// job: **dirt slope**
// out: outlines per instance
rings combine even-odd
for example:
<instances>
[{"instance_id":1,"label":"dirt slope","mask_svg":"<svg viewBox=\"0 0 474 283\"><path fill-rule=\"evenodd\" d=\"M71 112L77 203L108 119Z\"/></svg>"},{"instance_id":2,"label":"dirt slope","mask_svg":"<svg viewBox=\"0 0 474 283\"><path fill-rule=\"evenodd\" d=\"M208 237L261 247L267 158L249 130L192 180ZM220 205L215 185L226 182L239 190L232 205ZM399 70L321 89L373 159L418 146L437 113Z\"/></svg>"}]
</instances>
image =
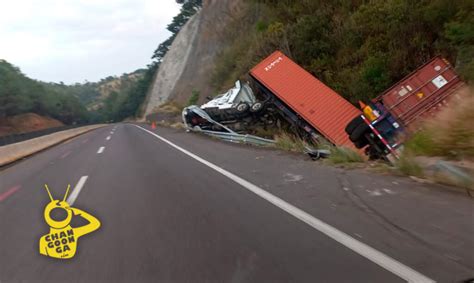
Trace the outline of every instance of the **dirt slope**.
<instances>
[{"instance_id":1,"label":"dirt slope","mask_svg":"<svg viewBox=\"0 0 474 283\"><path fill-rule=\"evenodd\" d=\"M27 113L25 114L17 115L12 117L4 118L0 119L0 136L23 133L40 130L48 128L57 127L65 125L61 122L52 118L38 115L34 113Z\"/></svg>"}]
</instances>

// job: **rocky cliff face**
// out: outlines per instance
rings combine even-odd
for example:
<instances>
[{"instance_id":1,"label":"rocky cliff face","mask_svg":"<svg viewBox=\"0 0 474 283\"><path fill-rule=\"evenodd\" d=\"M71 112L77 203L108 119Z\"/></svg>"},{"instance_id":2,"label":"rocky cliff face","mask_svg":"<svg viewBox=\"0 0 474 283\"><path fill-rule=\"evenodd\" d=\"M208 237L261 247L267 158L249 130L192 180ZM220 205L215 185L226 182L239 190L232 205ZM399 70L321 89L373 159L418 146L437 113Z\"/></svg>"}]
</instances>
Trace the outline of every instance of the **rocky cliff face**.
<instances>
[{"instance_id":1,"label":"rocky cliff face","mask_svg":"<svg viewBox=\"0 0 474 283\"><path fill-rule=\"evenodd\" d=\"M176 37L163 60L155 77L147 102L145 113L147 115L153 113L155 108L168 101L175 87L178 80L181 76L187 65L189 58L193 51L193 47L198 31L201 18L201 10L189 20L183 27Z\"/></svg>"},{"instance_id":2,"label":"rocky cliff face","mask_svg":"<svg viewBox=\"0 0 474 283\"><path fill-rule=\"evenodd\" d=\"M233 15L237 14L241 8L242 0L204 0L202 9L188 21L178 34L169 51L163 60L155 79L147 101L145 116L153 113L156 108L167 101L171 100L183 103L187 102L193 90L197 90L201 93L200 102L213 91L210 80L216 57L224 46L223 34L225 27L232 19Z\"/></svg>"}]
</instances>

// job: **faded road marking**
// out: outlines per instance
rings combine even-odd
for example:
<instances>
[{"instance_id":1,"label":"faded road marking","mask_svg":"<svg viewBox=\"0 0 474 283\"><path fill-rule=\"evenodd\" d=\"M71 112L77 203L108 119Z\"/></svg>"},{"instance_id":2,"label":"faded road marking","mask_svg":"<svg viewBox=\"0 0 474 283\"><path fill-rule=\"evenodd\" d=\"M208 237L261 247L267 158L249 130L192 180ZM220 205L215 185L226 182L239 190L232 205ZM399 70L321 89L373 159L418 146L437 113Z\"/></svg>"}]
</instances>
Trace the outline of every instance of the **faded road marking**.
<instances>
[{"instance_id":1,"label":"faded road marking","mask_svg":"<svg viewBox=\"0 0 474 283\"><path fill-rule=\"evenodd\" d=\"M11 188L4 192L0 194L0 202L4 201L5 200L16 192L20 189L20 186L15 186Z\"/></svg>"},{"instance_id":2,"label":"faded road marking","mask_svg":"<svg viewBox=\"0 0 474 283\"><path fill-rule=\"evenodd\" d=\"M302 175L298 175L290 173L286 173L284 176L284 181L287 182L298 182L302 180L303 178L303 176Z\"/></svg>"},{"instance_id":3,"label":"faded road marking","mask_svg":"<svg viewBox=\"0 0 474 283\"><path fill-rule=\"evenodd\" d=\"M386 193L389 194L393 195L396 194L395 192L390 189L383 188L382 190Z\"/></svg>"},{"instance_id":4,"label":"faded road marking","mask_svg":"<svg viewBox=\"0 0 474 283\"><path fill-rule=\"evenodd\" d=\"M381 196L382 194L382 192L378 189L374 189L376 190L366 190L369 194L371 196Z\"/></svg>"},{"instance_id":5,"label":"faded road marking","mask_svg":"<svg viewBox=\"0 0 474 283\"><path fill-rule=\"evenodd\" d=\"M174 148L223 175L250 191L290 214L296 218L304 222L312 227L360 255L373 262L403 279L409 282L436 282L422 274L375 249L363 243L343 232L318 219L302 210L290 204L253 184L238 176L200 157L180 147L166 139L138 125L134 126L148 133Z\"/></svg>"},{"instance_id":6,"label":"faded road marking","mask_svg":"<svg viewBox=\"0 0 474 283\"><path fill-rule=\"evenodd\" d=\"M82 189L88 178L88 176L82 176L74 188L72 192L69 197L68 196L67 203L71 206L72 206L76 200L79 194Z\"/></svg>"},{"instance_id":7,"label":"faded road marking","mask_svg":"<svg viewBox=\"0 0 474 283\"><path fill-rule=\"evenodd\" d=\"M59 157L61 158L59 159L63 159L70 155L72 152L73 151L68 151Z\"/></svg>"},{"instance_id":8,"label":"faded road marking","mask_svg":"<svg viewBox=\"0 0 474 283\"><path fill-rule=\"evenodd\" d=\"M111 138L111 136L109 136L105 139L108 140L112 139Z\"/></svg>"},{"instance_id":9,"label":"faded road marking","mask_svg":"<svg viewBox=\"0 0 474 283\"><path fill-rule=\"evenodd\" d=\"M103 145L102 148L101 146L97 152L97 154L100 154L104 152L105 148Z\"/></svg>"}]
</instances>

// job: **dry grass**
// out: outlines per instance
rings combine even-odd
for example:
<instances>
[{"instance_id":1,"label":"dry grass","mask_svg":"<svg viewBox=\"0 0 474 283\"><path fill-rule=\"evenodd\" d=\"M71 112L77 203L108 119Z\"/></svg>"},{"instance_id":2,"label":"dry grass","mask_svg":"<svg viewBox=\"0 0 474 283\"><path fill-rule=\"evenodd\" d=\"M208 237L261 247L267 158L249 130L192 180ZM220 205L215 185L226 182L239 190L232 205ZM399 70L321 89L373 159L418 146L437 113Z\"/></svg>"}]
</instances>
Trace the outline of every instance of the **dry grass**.
<instances>
[{"instance_id":1,"label":"dry grass","mask_svg":"<svg viewBox=\"0 0 474 283\"><path fill-rule=\"evenodd\" d=\"M342 165L348 165L358 163L362 163L366 160L357 152L351 149L343 147L335 147L329 144L321 142L317 147L323 149L329 149L331 153L327 161L328 163ZM313 143L311 145L302 139L294 135L290 134L286 132L281 132L274 137L276 142L275 146L280 149L287 151L294 152L304 152L306 146L314 147Z\"/></svg>"},{"instance_id":2,"label":"dry grass","mask_svg":"<svg viewBox=\"0 0 474 283\"><path fill-rule=\"evenodd\" d=\"M349 148L343 147L331 147L331 154L329 157L328 161L333 164L340 164L357 163L361 163L365 161L365 159L357 152Z\"/></svg>"},{"instance_id":3,"label":"dry grass","mask_svg":"<svg viewBox=\"0 0 474 283\"><path fill-rule=\"evenodd\" d=\"M181 114L182 110L184 107L178 103L173 101L169 101L159 106L154 108L153 111L155 113L164 113Z\"/></svg>"},{"instance_id":4,"label":"dry grass","mask_svg":"<svg viewBox=\"0 0 474 283\"><path fill-rule=\"evenodd\" d=\"M185 127L183 123L181 122L178 122L174 123L168 126L172 127L170 128L179 129L185 129Z\"/></svg>"},{"instance_id":5,"label":"dry grass","mask_svg":"<svg viewBox=\"0 0 474 283\"><path fill-rule=\"evenodd\" d=\"M274 139L274 137L279 135L281 131L276 127L265 127L267 128L261 127L256 127L252 129L251 130L250 134L255 135L261 137L270 139Z\"/></svg>"},{"instance_id":6,"label":"dry grass","mask_svg":"<svg viewBox=\"0 0 474 283\"><path fill-rule=\"evenodd\" d=\"M472 89L466 89L465 93L461 93L458 99L453 99L448 107L441 112L435 117L425 121L421 130L412 136L410 140L405 143L405 149L400 159L395 166L402 174L419 177L425 177L435 182L464 187L470 186L463 183L455 176L446 171L439 172L435 174L429 170L429 160L434 158L440 160L459 160L453 162L460 162L474 159L474 111L471 109L474 104L474 95Z\"/></svg>"},{"instance_id":7,"label":"dry grass","mask_svg":"<svg viewBox=\"0 0 474 283\"><path fill-rule=\"evenodd\" d=\"M171 125L171 123L167 121L163 120L159 121L154 122L157 124L155 125L157 125L165 127L170 127Z\"/></svg>"},{"instance_id":8,"label":"dry grass","mask_svg":"<svg viewBox=\"0 0 474 283\"><path fill-rule=\"evenodd\" d=\"M300 138L285 132L280 132L282 133L277 134L274 139L276 140L275 146L280 149L287 151L296 152L303 152L305 148L306 143Z\"/></svg>"},{"instance_id":9,"label":"dry grass","mask_svg":"<svg viewBox=\"0 0 474 283\"><path fill-rule=\"evenodd\" d=\"M404 153L397 162L395 166L402 173L409 176L424 177L424 173L422 167L419 165L417 163L412 155L408 153Z\"/></svg>"},{"instance_id":10,"label":"dry grass","mask_svg":"<svg viewBox=\"0 0 474 283\"><path fill-rule=\"evenodd\" d=\"M471 89L469 94L464 95L462 99L452 102L450 106L443 111L436 117L427 121L422 130L414 135L406 144L406 149L412 154L418 155L447 157L453 159L461 159L465 158L470 159L474 158L474 113L473 109L474 103L474 95Z\"/></svg>"}]
</instances>

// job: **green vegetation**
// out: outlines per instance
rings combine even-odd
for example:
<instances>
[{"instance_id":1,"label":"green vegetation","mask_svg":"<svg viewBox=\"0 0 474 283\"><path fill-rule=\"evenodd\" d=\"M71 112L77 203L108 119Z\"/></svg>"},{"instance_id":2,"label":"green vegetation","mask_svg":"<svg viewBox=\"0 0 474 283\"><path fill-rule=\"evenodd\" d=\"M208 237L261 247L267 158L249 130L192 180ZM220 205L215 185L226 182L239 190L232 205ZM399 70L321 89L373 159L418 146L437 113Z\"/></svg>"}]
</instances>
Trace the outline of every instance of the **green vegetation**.
<instances>
[{"instance_id":1,"label":"green vegetation","mask_svg":"<svg viewBox=\"0 0 474 283\"><path fill-rule=\"evenodd\" d=\"M417 163L412 155L408 153L404 153L397 162L396 165L397 169L402 173L409 176L422 177L424 177L424 173L422 167L419 165Z\"/></svg>"},{"instance_id":2,"label":"green vegetation","mask_svg":"<svg viewBox=\"0 0 474 283\"><path fill-rule=\"evenodd\" d=\"M153 80L155 74L168 51L177 34L188 20L192 17L202 5L202 0L190 0L183 4L179 14L173 18L172 23L169 24L167 28L172 34L169 38L159 45L152 57L153 61L149 64L145 70L142 70L143 74L138 80L134 81L129 86L124 88L120 93L113 93L105 100L104 107L102 114L107 120L120 121L128 117L138 117L141 113L141 106L144 102L149 88Z\"/></svg>"},{"instance_id":3,"label":"green vegetation","mask_svg":"<svg viewBox=\"0 0 474 283\"><path fill-rule=\"evenodd\" d=\"M165 56L178 33L185 24L198 10L202 5L202 0L190 0L185 3L182 6L179 14L173 18L172 22L166 27L172 34L170 37L158 46L151 58L156 60L157 64L160 64Z\"/></svg>"},{"instance_id":4,"label":"green vegetation","mask_svg":"<svg viewBox=\"0 0 474 283\"><path fill-rule=\"evenodd\" d=\"M474 113L471 106L474 105L474 98L472 91L461 92L460 99L452 101L450 107L445 109L434 118L425 121L420 131L414 134L405 144L405 148L401 157L396 165L397 169L402 173L407 175L428 178L437 182L469 188L473 186L469 181L447 171L434 171L430 169L429 164L438 160L442 160L450 162L454 164L462 164L467 161L465 171L472 170L472 162L474 159L474 128L471 123L474 119Z\"/></svg>"},{"instance_id":5,"label":"green vegetation","mask_svg":"<svg viewBox=\"0 0 474 283\"><path fill-rule=\"evenodd\" d=\"M319 148L330 149L330 155L327 162L334 164L341 164L360 163L364 162L364 158L357 152L351 149L344 147L335 147L328 144L323 145ZM275 147L286 151L295 152L304 152L306 146L309 144L301 138L297 136L288 133L288 132L283 131L274 136L276 142ZM313 147L313 145L310 146Z\"/></svg>"},{"instance_id":6,"label":"green vegetation","mask_svg":"<svg viewBox=\"0 0 474 283\"><path fill-rule=\"evenodd\" d=\"M87 107L90 104L95 102L101 95L101 94L98 88L101 83L84 82L86 83L78 83L71 85L66 85L63 83L42 83L49 88L59 93L67 94L67 95L76 97L81 103Z\"/></svg>"},{"instance_id":7,"label":"green vegetation","mask_svg":"<svg viewBox=\"0 0 474 283\"><path fill-rule=\"evenodd\" d=\"M330 152L331 150L331 153L328 159L330 163L337 164L358 163L364 162L364 160L361 155L357 152L351 149L344 147L331 147Z\"/></svg>"},{"instance_id":8,"label":"green vegetation","mask_svg":"<svg viewBox=\"0 0 474 283\"><path fill-rule=\"evenodd\" d=\"M474 113L471 106L474 105L474 96L471 94L466 94L461 101L457 101L454 105L446 109L437 117L426 122L422 130L416 133L405 145L406 151L413 155L434 156L446 157L450 159L474 159L474 128L472 124L474 120Z\"/></svg>"},{"instance_id":9,"label":"green vegetation","mask_svg":"<svg viewBox=\"0 0 474 283\"><path fill-rule=\"evenodd\" d=\"M130 117L136 117L140 115L141 107L146 97L149 87L151 84L158 65L152 63L148 68L141 72L141 73L136 79L131 79L124 75L120 81L121 85L119 89L111 92L104 101L103 106L98 109L98 113L103 120L110 121L121 121Z\"/></svg>"},{"instance_id":10,"label":"green vegetation","mask_svg":"<svg viewBox=\"0 0 474 283\"><path fill-rule=\"evenodd\" d=\"M189 98L187 105L190 106L188 105L193 105L197 104L198 101L200 96L200 92L196 90L194 90L193 89L192 94Z\"/></svg>"},{"instance_id":11,"label":"green vegetation","mask_svg":"<svg viewBox=\"0 0 474 283\"><path fill-rule=\"evenodd\" d=\"M218 91L230 84L237 78L245 76L254 65L275 50L281 50L301 65L350 101L367 100L374 97L429 59L438 54L442 55L455 65L465 80L474 80L474 2L470 0L424 0L420 1L400 0L385 0L363 1L341 0L330 1L318 0L288 1L262 0L246 0L246 7L227 28L228 46L218 59L213 78L214 85Z\"/></svg>"},{"instance_id":12,"label":"green vegetation","mask_svg":"<svg viewBox=\"0 0 474 283\"><path fill-rule=\"evenodd\" d=\"M144 99L155 69L138 70L131 74L125 74L119 78L115 77L109 77L96 83L86 82L82 84L66 85L62 83L47 83L33 80L27 77L16 67L4 60L0 60L0 117L9 117L30 112L54 118L66 124L72 124L95 123L105 121L119 121L137 114L138 110Z\"/></svg>"},{"instance_id":13,"label":"green vegetation","mask_svg":"<svg viewBox=\"0 0 474 283\"><path fill-rule=\"evenodd\" d=\"M28 78L17 68L4 60L0 60L0 118L31 112L56 118L66 124L83 123L95 123L105 121L120 121L130 117L136 117L140 115L141 109L154 76L162 60L178 32L202 4L202 0L191 0L183 4L180 12L168 26L168 30L172 32L172 36L160 45L153 55L154 60L145 69L141 69L129 74L125 74L120 77L114 77L110 76L96 83L86 82L82 84L66 85L62 83L46 83L33 80ZM193 95L197 101L199 93Z\"/></svg>"},{"instance_id":14,"label":"green vegetation","mask_svg":"<svg viewBox=\"0 0 474 283\"><path fill-rule=\"evenodd\" d=\"M89 122L86 108L82 105L76 97L66 94L47 84L33 80L27 77L17 68L4 60L0 60L0 118L31 112L52 117L68 124Z\"/></svg>"},{"instance_id":15,"label":"green vegetation","mask_svg":"<svg viewBox=\"0 0 474 283\"><path fill-rule=\"evenodd\" d=\"M104 102L104 106L99 111L101 118L110 121L120 121L129 117L136 117L141 115L141 106L144 102L149 88L153 80L154 76L177 34L188 20L192 17L202 5L202 0L190 0L183 4L179 14L173 18L173 22L169 24L167 28L172 34L169 38L159 45L152 57L153 61L144 70L140 70L140 77L136 80L125 80L125 85L117 92L111 92ZM199 97L199 93L197 93L196 101ZM193 91L193 97L196 95Z\"/></svg>"},{"instance_id":16,"label":"green vegetation","mask_svg":"<svg viewBox=\"0 0 474 283\"><path fill-rule=\"evenodd\" d=\"M275 136L275 142L276 140L275 146L280 149L288 151L297 152L303 152L305 148L305 142L300 138L296 136L289 134L285 132L281 132Z\"/></svg>"}]
</instances>

